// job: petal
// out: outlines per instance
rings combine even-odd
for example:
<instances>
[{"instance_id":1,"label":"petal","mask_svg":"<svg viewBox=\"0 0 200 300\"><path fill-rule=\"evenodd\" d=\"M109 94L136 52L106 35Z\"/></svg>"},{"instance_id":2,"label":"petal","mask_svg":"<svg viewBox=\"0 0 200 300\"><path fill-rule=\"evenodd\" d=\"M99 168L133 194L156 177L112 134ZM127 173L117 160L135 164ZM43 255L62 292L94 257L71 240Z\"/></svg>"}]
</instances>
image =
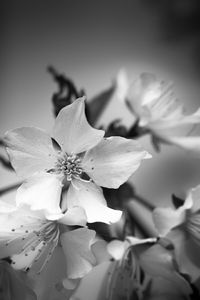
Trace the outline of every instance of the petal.
<instances>
[{"instance_id":1,"label":"petal","mask_svg":"<svg viewBox=\"0 0 200 300\"><path fill-rule=\"evenodd\" d=\"M108 252L107 249L107 242L104 240L97 240L92 246L91 248L94 255L96 259L96 263L99 264L104 263L102 262L108 261L112 258L111 257Z\"/></svg>"},{"instance_id":2,"label":"petal","mask_svg":"<svg viewBox=\"0 0 200 300\"><path fill-rule=\"evenodd\" d=\"M5 135L4 139L11 162L13 166L16 171L20 176L25 177L29 176L36 172L40 171L44 171L46 169L50 169L55 165L56 158L51 139L45 132L40 129L31 127L23 127L10 131L8 131Z\"/></svg>"},{"instance_id":3,"label":"petal","mask_svg":"<svg viewBox=\"0 0 200 300\"><path fill-rule=\"evenodd\" d=\"M30 287L28 283L28 278L24 276L24 274L20 272L15 271L7 262L1 260L0 265L0 296L1 300L9 300L13 299L28 300L36 300L37 298L36 294L33 291Z\"/></svg>"},{"instance_id":4,"label":"petal","mask_svg":"<svg viewBox=\"0 0 200 300\"><path fill-rule=\"evenodd\" d=\"M14 264L12 264L14 269L19 270L28 269L26 268L31 267L35 259L38 255L40 253L39 251L45 247L41 244L39 244L35 249L34 251L28 251L28 253L25 253L23 250L21 253L17 254L15 254L11 257Z\"/></svg>"},{"instance_id":5,"label":"petal","mask_svg":"<svg viewBox=\"0 0 200 300\"><path fill-rule=\"evenodd\" d=\"M73 180L73 184L71 184L68 191L66 200L68 208L73 208L71 207L77 206L82 207L85 211L87 217L87 221L90 223L94 222L115 223L120 219L122 212L118 210L110 209L112 208L107 207L106 202L101 189L92 182L83 182L79 180Z\"/></svg>"},{"instance_id":6,"label":"petal","mask_svg":"<svg viewBox=\"0 0 200 300\"><path fill-rule=\"evenodd\" d=\"M148 298L145 297L145 300L177 300L190 299L189 295L192 294L192 290L189 285L188 281L185 280L184 277L180 276L179 273L172 273L170 279L168 279L161 277L151 277L151 285L149 285L149 292L146 291L146 296L148 296Z\"/></svg>"},{"instance_id":7,"label":"petal","mask_svg":"<svg viewBox=\"0 0 200 300\"><path fill-rule=\"evenodd\" d=\"M158 244L151 247L140 255L139 260L140 260L140 264L144 271L148 273L148 274L152 276L165 278L171 282L171 284L175 286L179 292L187 298L191 294L192 290L188 282L178 273L176 269L177 269L174 259L171 252L167 250L163 247Z\"/></svg>"},{"instance_id":8,"label":"petal","mask_svg":"<svg viewBox=\"0 0 200 300\"><path fill-rule=\"evenodd\" d=\"M67 268L66 267L67 273L67 277L73 279L80 278L87 274L91 270L93 266L96 262L95 258L91 250L91 245L93 244L95 236L95 232L84 228L79 229L68 232L61 235L61 244L65 255Z\"/></svg>"},{"instance_id":9,"label":"petal","mask_svg":"<svg viewBox=\"0 0 200 300\"><path fill-rule=\"evenodd\" d=\"M188 274L190 277L192 282L193 282L199 277L200 271L200 260L199 245L198 245L194 242L192 238L189 237L187 233L180 229L173 229L167 236L168 239L173 243L175 250L174 249L175 254L175 258L179 268L180 273L184 274Z\"/></svg>"},{"instance_id":10,"label":"petal","mask_svg":"<svg viewBox=\"0 0 200 300\"><path fill-rule=\"evenodd\" d=\"M123 256L125 252L129 245L128 243L123 241L118 240L114 240L112 241L107 245L107 249L109 253L115 260L119 260L122 259Z\"/></svg>"},{"instance_id":11,"label":"petal","mask_svg":"<svg viewBox=\"0 0 200 300\"><path fill-rule=\"evenodd\" d=\"M195 212L199 210L200 210L200 185L199 185L194 188L192 188L189 192L185 202L186 202L190 204L190 209L192 206L192 210Z\"/></svg>"},{"instance_id":12,"label":"petal","mask_svg":"<svg viewBox=\"0 0 200 300\"><path fill-rule=\"evenodd\" d=\"M156 99L161 95L161 91L160 82L158 81L157 80L155 75L150 73L142 73L130 86L130 88L128 94L128 100L131 107L134 112L140 116L142 113L142 105L148 104L150 102Z\"/></svg>"},{"instance_id":13,"label":"petal","mask_svg":"<svg viewBox=\"0 0 200 300\"><path fill-rule=\"evenodd\" d=\"M171 208L157 208L153 211L153 215L152 215L155 226L159 234L164 236L173 228L185 222L186 220L186 212L184 207L183 206L175 210Z\"/></svg>"},{"instance_id":14,"label":"petal","mask_svg":"<svg viewBox=\"0 0 200 300\"><path fill-rule=\"evenodd\" d=\"M11 204L12 203L8 203L4 201L0 200L0 213L10 213L14 212L17 208L16 206Z\"/></svg>"},{"instance_id":15,"label":"petal","mask_svg":"<svg viewBox=\"0 0 200 300\"><path fill-rule=\"evenodd\" d=\"M10 213L0 212L0 258L10 256L15 254L20 253L25 245L32 243L32 241L37 240L35 235L34 230L39 230L41 225L41 214L35 215L36 214L26 207L21 207Z\"/></svg>"},{"instance_id":16,"label":"petal","mask_svg":"<svg viewBox=\"0 0 200 300\"><path fill-rule=\"evenodd\" d=\"M189 136L185 137L173 136L174 137L168 136L163 137L168 143L173 144L182 148L186 150L193 151L199 153L200 149L200 137L196 136Z\"/></svg>"},{"instance_id":17,"label":"petal","mask_svg":"<svg viewBox=\"0 0 200 300\"><path fill-rule=\"evenodd\" d=\"M58 115L56 119L54 128L53 133L54 138L59 144L62 148L65 151L69 154L77 154L86 151L94 146L102 139L104 135L104 131L95 129L91 127L87 121L85 114L85 105L84 98L78 98L73 104L69 105L61 110Z\"/></svg>"},{"instance_id":18,"label":"petal","mask_svg":"<svg viewBox=\"0 0 200 300\"><path fill-rule=\"evenodd\" d=\"M87 217L85 211L82 207L73 207L69 209L68 209L64 215L57 221L60 223L62 223L66 225L72 226L74 225L85 226L87 222Z\"/></svg>"},{"instance_id":19,"label":"petal","mask_svg":"<svg viewBox=\"0 0 200 300\"><path fill-rule=\"evenodd\" d=\"M151 121L151 123L149 125L150 128L158 132L163 133L161 132L167 129L172 129L176 128L179 129L184 128L186 132L186 130L191 131L193 127L192 126L192 125L200 123L200 108L194 113L190 115L184 115L180 105L179 104L170 114L170 119L169 117Z\"/></svg>"},{"instance_id":20,"label":"petal","mask_svg":"<svg viewBox=\"0 0 200 300\"><path fill-rule=\"evenodd\" d=\"M21 185L17 191L16 200L17 206L22 205L20 204L25 204L29 205L32 210L44 210L46 217L50 219L55 219L51 216L61 215L60 202L60 198L62 187L61 180L56 176L52 174L44 173L46 174L40 174L36 176L31 177Z\"/></svg>"},{"instance_id":21,"label":"petal","mask_svg":"<svg viewBox=\"0 0 200 300\"><path fill-rule=\"evenodd\" d=\"M139 143L133 140L129 140L121 137L111 137L102 140L99 144L92 149L87 152L82 162L82 166L84 170L98 185L110 188L117 188L127 180L136 170L140 165L142 159L150 158L151 157L148 152L143 150Z\"/></svg>"},{"instance_id":22,"label":"petal","mask_svg":"<svg viewBox=\"0 0 200 300\"><path fill-rule=\"evenodd\" d=\"M125 102L129 88L129 83L130 85L126 71L123 69L121 69L118 73L116 79L116 90L115 94L117 98L118 98L120 102Z\"/></svg>"}]
</instances>

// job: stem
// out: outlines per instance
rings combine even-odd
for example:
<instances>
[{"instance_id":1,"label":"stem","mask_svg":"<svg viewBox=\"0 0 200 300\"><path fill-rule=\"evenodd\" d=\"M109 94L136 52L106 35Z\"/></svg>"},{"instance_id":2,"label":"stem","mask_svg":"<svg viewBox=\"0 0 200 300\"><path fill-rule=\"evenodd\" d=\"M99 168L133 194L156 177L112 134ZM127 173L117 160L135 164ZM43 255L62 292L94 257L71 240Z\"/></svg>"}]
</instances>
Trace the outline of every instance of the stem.
<instances>
[{"instance_id":1,"label":"stem","mask_svg":"<svg viewBox=\"0 0 200 300\"><path fill-rule=\"evenodd\" d=\"M148 209L152 211L153 210L157 207L153 204L149 202L150 201L146 199L139 195L135 194L134 195L134 199L130 200L131 201L136 201L144 206Z\"/></svg>"},{"instance_id":2,"label":"stem","mask_svg":"<svg viewBox=\"0 0 200 300\"><path fill-rule=\"evenodd\" d=\"M149 210L144 210L144 208L139 205L138 204L135 200L136 199L130 199L130 200L126 202L125 206L130 216L135 224L144 236L145 237L156 237L157 235L157 233L151 218L151 212L150 214Z\"/></svg>"},{"instance_id":3,"label":"stem","mask_svg":"<svg viewBox=\"0 0 200 300\"><path fill-rule=\"evenodd\" d=\"M21 184L22 183L17 183L12 185L11 185L4 188L0 189L0 196L1 196L7 193L7 192L11 192L13 190L18 188Z\"/></svg>"}]
</instances>

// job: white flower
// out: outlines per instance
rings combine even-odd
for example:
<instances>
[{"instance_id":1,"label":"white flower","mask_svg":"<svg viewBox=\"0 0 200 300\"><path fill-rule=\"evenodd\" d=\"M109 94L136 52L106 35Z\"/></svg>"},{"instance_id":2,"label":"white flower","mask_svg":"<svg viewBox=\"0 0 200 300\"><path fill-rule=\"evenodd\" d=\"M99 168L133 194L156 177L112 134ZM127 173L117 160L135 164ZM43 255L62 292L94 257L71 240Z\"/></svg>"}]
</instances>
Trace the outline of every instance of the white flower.
<instances>
[{"instance_id":1,"label":"white flower","mask_svg":"<svg viewBox=\"0 0 200 300\"><path fill-rule=\"evenodd\" d=\"M198 186L190 190L183 205L177 209L167 208L156 208L153 213L153 217L154 223L160 236L164 236L172 242L175 248L176 259L178 263L180 269L182 273L188 273L194 282L199 276L200 268L200 257L199 253L200 241L200 186Z\"/></svg>"},{"instance_id":2,"label":"white flower","mask_svg":"<svg viewBox=\"0 0 200 300\"><path fill-rule=\"evenodd\" d=\"M154 138L154 142L162 142L179 146L185 149L200 151L200 140L199 136L193 135L193 130L195 125L200 123L200 108L194 113L190 115L185 115L183 104L175 97L173 90L173 85L170 83L168 84L163 81L158 80L154 74L148 73L142 73L134 82L128 82L127 76L124 72L120 72L117 79L118 85L118 90L121 91L121 95L120 99L127 102L129 108L138 120L139 126L144 128L151 133Z\"/></svg>"},{"instance_id":3,"label":"white flower","mask_svg":"<svg viewBox=\"0 0 200 300\"><path fill-rule=\"evenodd\" d=\"M76 214L80 215L78 207L70 209L64 214L60 215L60 218L56 220L47 220L42 211L34 211L25 205L17 208L2 201L0 201L0 259L7 257L11 257L13 268L23 270L29 270L30 268L36 272L39 273L50 259L53 252L60 242L66 261L66 275L68 279L73 279L80 278L89 272L96 263L96 259L91 249L92 244L94 244L95 232L86 228L82 228L71 230L68 225L78 224ZM86 223L86 217L85 219L82 223Z\"/></svg>"},{"instance_id":4,"label":"white flower","mask_svg":"<svg viewBox=\"0 0 200 300\"><path fill-rule=\"evenodd\" d=\"M188 283L177 271L172 253L160 245L155 243L157 239L153 238L143 239L139 239L135 237L128 236L125 241L114 240L108 244L108 252L116 259L121 261L120 266L125 265L123 274L130 269L129 273L134 274L134 285L138 281L136 292L140 292L140 299L170 299L173 297L177 297L174 299L189 299L189 295L192 291ZM118 282L112 287L116 295L118 290L122 292L123 277L122 275L121 284ZM117 267L114 273L113 280L118 276L115 274L121 268ZM128 251L132 253L132 259L127 259ZM110 299L118 299L118 297L114 297ZM141 275L141 268L143 271L143 275ZM161 298L165 295L166 298Z\"/></svg>"},{"instance_id":5,"label":"white flower","mask_svg":"<svg viewBox=\"0 0 200 300\"><path fill-rule=\"evenodd\" d=\"M53 146L51 137L41 130L37 128L26 127L17 129L7 132L4 139L11 162L17 173L27 179L23 185L19 188L17 195L17 205L24 203L29 204L33 210L45 210L46 217L54 215L60 214L60 197L63 184L68 181L70 197L67 195L62 202L61 206L67 209L77 205L84 208L88 222L97 222L97 221L109 223L115 222L121 217L121 211L113 210L107 207L102 191L98 186L113 188L117 188L129 178L139 166L142 159L151 157L147 152L143 150L137 142L118 137L103 138L104 131L92 128L88 123L85 116L85 106L84 99L80 98L70 105L61 110L56 119L53 131L53 137L57 144L57 150Z\"/></svg>"}]
</instances>

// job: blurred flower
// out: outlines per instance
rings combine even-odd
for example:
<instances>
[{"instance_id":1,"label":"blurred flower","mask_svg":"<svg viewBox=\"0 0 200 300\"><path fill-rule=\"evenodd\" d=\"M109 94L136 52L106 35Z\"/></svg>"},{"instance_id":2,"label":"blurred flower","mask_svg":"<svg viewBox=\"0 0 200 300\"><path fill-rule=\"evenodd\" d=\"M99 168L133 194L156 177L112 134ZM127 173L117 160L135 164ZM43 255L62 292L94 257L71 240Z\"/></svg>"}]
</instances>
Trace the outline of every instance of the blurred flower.
<instances>
[{"instance_id":1,"label":"blurred flower","mask_svg":"<svg viewBox=\"0 0 200 300\"><path fill-rule=\"evenodd\" d=\"M89 272L96 263L96 259L91 250L92 243L94 245L95 232L86 228L82 228L71 230L67 225L77 224L76 211L79 215L80 208L74 208L61 216L60 219L52 221L46 219L42 211L33 211L27 206L16 208L10 204L5 203L1 200L0 205L0 258L11 257L13 268L18 269L28 270L31 268L32 271L39 273L50 259L54 250L60 242L66 261L66 273L67 279L75 279L80 278Z\"/></svg>"},{"instance_id":2,"label":"blurred flower","mask_svg":"<svg viewBox=\"0 0 200 300\"><path fill-rule=\"evenodd\" d=\"M152 133L152 141L155 147L159 150L159 144L162 143L173 144L189 150L193 150L200 151L200 140L199 136L192 135L192 132L196 124L200 124L200 108L194 113L190 115L185 115L183 106L173 93L173 85L170 83L168 84L163 81L159 81L154 74L148 73L142 73L135 81L129 82L125 72L121 71L118 75L118 90L122 92L118 94L118 98L122 101L126 101L127 105L138 121L137 122L138 131L144 133Z\"/></svg>"},{"instance_id":3,"label":"blurred flower","mask_svg":"<svg viewBox=\"0 0 200 300\"><path fill-rule=\"evenodd\" d=\"M167 239L173 243L175 250L176 259L179 266L180 272L189 274L193 283L199 277L200 271L200 251L199 253L200 245L200 185L190 190L183 205L177 209L167 208L156 208L153 213L153 219L156 227L161 237L165 235Z\"/></svg>"},{"instance_id":4,"label":"blurred flower","mask_svg":"<svg viewBox=\"0 0 200 300\"><path fill-rule=\"evenodd\" d=\"M9 263L3 260L0 260L0 299L3 300L36 300L37 298L35 294L31 288L30 288L25 276L23 272L17 271L12 268Z\"/></svg>"},{"instance_id":5,"label":"blurred flower","mask_svg":"<svg viewBox=\"0 0 200 300\"><path fill-rule=\"evenodd\" d=\"M158 244L151 245L157 240L154 238L144 239L140 239L133 237L127 237L124 242L116 240L108 244L108 251L115 259L120 260L126 265L128 264L127 257L127 253L131 251L132 253L132 266L129 265L129 269L135 274L132 277L132 286L135 285L135 292L137 295L138 299L189 299L189 295L193 292L189 284L178 272L174 260L173 254L162 246ZM122 291L122 285L118 282L117 286L112 288L116 290ZM121 282L122 283L124 273L122 271ZM127 267L123 269L125 273ZM118 268L114 270L117 272ZM114 297L112 299L119 299Z\"/></svg>"},{"instance_id":6,"label":"blurred flower","mask_svg":"<svg viewBox=\"0 0 200 300\"><path fill-rule=\"evenodd\" d=\"M88 222L96 222L98 221L108 223L116 222L121 217L121 212L108 208L101 189L98 185L111 188L117 188L126 181L139 166L142 160L151 157L148 153L141 148L138 142L119 137L103 138L104 131L92 128L88 123L85 116L85 107L84 98L80 98L70 105L61 110L56 119L53 133L53 137L59 150L57 151L53 146L51 137L38 128L24 127L7 132L4 139L7 146L7 150L12 164L18 174L29 179L18 189L17 198L17 205L24 203L30 205L33 210L45 210L46 218L53 214L60 214L60 197L63 183L70 183L67 195L61 203L63 209L69 209L75 206L82 207L85 211Z\"/></svg>"}]
</instances>

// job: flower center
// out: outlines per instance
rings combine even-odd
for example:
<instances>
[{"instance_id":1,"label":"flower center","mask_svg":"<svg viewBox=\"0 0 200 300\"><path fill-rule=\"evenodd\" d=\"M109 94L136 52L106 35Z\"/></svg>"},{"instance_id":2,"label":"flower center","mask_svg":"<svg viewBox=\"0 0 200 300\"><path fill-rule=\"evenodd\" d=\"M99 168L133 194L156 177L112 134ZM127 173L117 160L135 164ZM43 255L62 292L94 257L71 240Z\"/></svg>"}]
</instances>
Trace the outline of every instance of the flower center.
<instances>
[{"instance_id":1,"label":"flower center","mask_svg":"<svg viewBox=\"0 0 200 300\"><path fill-rule=\"evenodd\" d=\"M80 176L83 172L83 170L81 166L81 162L80 158L76 155L69 155L65 154L65 155L58 159L56 166L56 171L65 175L68 181L72 181L72 177L76 178L80 178Z\"/></svg>"}]
</instances>

